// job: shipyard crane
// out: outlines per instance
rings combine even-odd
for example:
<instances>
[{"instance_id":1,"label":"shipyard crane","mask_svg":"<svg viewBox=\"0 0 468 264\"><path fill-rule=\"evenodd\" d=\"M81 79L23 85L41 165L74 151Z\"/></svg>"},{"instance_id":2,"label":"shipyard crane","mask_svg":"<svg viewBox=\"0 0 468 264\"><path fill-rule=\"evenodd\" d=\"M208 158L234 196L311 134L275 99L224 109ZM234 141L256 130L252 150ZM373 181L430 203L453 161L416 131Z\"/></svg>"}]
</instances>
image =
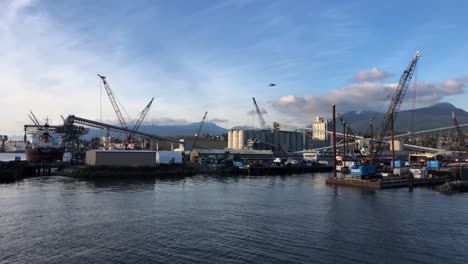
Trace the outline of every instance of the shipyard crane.
<instances>
[{"instance_id":1,"label":"shipyard crane","mask_svg":"<svg viewBox=\"0 0 468 264\"><path fill-rule=\"evenodd\" d=\"M182 143L178 140L172 139L171 138L167 138L157 135L137 131L137 132L114 125L108 124L101 122L96 121L79 117L73 115L69 115L66 119L64 125L72 125L76 124L102 129L110 130L118 132L129 133L133 132L134 133L139 135L143 137L150 138L150 139L166 141L176 143Z\"/></svg>"},{"instance_id":2,"label":"shipyard crane","mask_svg":"<svg viewBox=\"0 0 468 264\"><path fill-rule=\"evenodd\" d=\"M200 123L200 125L198 129L196 135L195 133L195 138L193 142L193 145L189 153L189 157L190 155L193 151L195 147L198 140L200 134L205 123L206 117L208 113L209 112L205 112L205 113Z\"/></svg>"},{"instance_id":3,"label":"shipyard crane","mask_svg":"<svg viewBox=\"0 0 468 264\"><path fill-rule=\"evenodd\" d=\"M466 150L465 143L465 136L457 120L454 112L452 112L452 117L455 128L456 128L458 145L459 155L459 161L462 155L460 151L464 151Z\"/></svg>"},{"instance_id":4,"label":"shipyard crane","mask_svg":"<svg viewBox=\"0 0 468 264\"><path fill-rule=\"evenodd\" d=\"M35 126L36 125L40 125L32 116L28 114L28 116Z\"/></svg>"},{"instance_id":5,"label":"shipyard crane","mask_svg":"<svg viewBox=\"0 0 468 264\"><path fill-rule=\"evenodd\" d=\"M392 124L396 118L397 114L405 96L406 92L408 88L420 55L418 51L401 76L398 84L396 88L391 101L389 105L381 126L378 132L376 140L376 150L372 154L372 160L378 156L382 151L382 147L384 140L385 135L389 132Z\"/></svg>"},{"instance_id":6,"label":"shipyard crane","mask_svg":"<svg viewBox=\"0 0 468 264\"><path fill-rule=\"evenodd\" d=\"M97 74L101 79L104 85L106 91L113 107L116 114L123 129L128 129L128 127L125 121L118 105L114 94L112 90L106 80L106 77L99 74ZM129 135L130 134L126 132L127 138Z\"/></svg>"},{"instance_id":7,"label":"shipyard crane","mask_svg":"<svg viewBox=\"0 0 468 264\"><path fill-rule=\"evenodd\" d=\"M150 109L154 99L154 97L153 97L148 104L140 113L137 117L135 124L132 129L132 133L129 134L130 139L131 138L134 136L134 132L137 132L142 123L147 115Z\"/></svg>"},{"instance_id":8,"label":"shipyard crane","mask_svg":"<svg viewBox=\"0 0 468 264\"><path fill-rule=\"evenodd\" d=\"M31 117L28 113L28 115L35 125L40 125L39 121L38 120L32 111L30 109Z\"/></svg>"},{"instance_id":9,"label":"shipyard crane","mask_svg":"<svg viewBox=\"0 0 468 264\"><path fill-rule=\"evenodd\" d=\"M252 97L256 112L262 129L269 129L269 127L267 126L262 114L260 110L254 97Z\"/></svg>"}]
</instances>

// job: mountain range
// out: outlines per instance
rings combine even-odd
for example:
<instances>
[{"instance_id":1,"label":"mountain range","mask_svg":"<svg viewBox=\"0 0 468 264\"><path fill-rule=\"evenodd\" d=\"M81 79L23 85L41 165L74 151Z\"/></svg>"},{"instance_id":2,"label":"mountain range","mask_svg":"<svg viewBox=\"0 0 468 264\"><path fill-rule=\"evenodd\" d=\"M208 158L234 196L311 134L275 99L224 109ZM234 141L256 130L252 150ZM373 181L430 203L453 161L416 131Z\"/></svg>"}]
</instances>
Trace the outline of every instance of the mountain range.
<instances>
[{"instance_id":1,"label":"mountain range","mask_svg":"<svg viewBox=\"0 0 468 264\"><path fill-rule=\"evenodd\" d=\"M418 131L442 127L453 126L452 112L454 112L459 124L468 123L468 112L456 107L449 103L439 103L432 106L428 107L411 110L400 111L397 115L395 126L396 133L404 133L410 131L416 132ZM374 129L376 132L382 121L384 114L370 111L355 112L353 111L342 114L343 120L347 122L351 129L357 134L364 134L369 132L369 123L373 119ZM141 125L140 131L165 137L177 135L178 136L192 136L196 134L200 126L199 122L186 125ZM219 135L227 133L230 130L211 122L208 122L204 124L201 134L208 134ZM88 139L99 136L103 136L105 132L97 129L90 129L90 132L84 137ZM237 126L230 129L252 129L252 126ZM342 125L337 117L337 131L342 132ZM122 134L112 132L111 136L123 138ZM12 139L23 139L22 135L9 137Z\"/></svg>"},{"instance_id":2,"label":"mountain range","mask_svg":"<svg viewBox=\"0 0 468 264\"><path fill-rule=\"evenodd\" d=\"M460 124L468 123L468 113L462 109L457 108L453 105L449 103L439 103L432 106L418 109L401 111L396 115L395 128L395 133L402 133L410 131L414 132L441 127L453 126L452 112L454 112L458 122ZM342 115L343 119L355 133L363 134L368 132L370 121L373 120L374 128L374 132L378 129L383 119L384 114L375 112L365 111L360 113L354 112L349 112ZM338 118L337 131L342 131L342 127Z\"/></svg>"},{"instance_id":3,"label":"mountain range","mask_svg":"<svg viewBox=\"0 0 468 264\"><path fill-rule=\"evenodd\" d=\"M200 126L200 122L186 125L141 125L138 131L144 132L149 134L153 134L165 137L174 136L194 136L197 132ZM211 122L206 122L203 127L200 134L207 134L220 135L228 132L228 129L219 126ZM104 136L104 131L96 129L90 129L89 133L84 137L87 139L94 137ZM111 132L111 136L123 138L122 134L115 132Z\"/></svg>"}]
</instances>

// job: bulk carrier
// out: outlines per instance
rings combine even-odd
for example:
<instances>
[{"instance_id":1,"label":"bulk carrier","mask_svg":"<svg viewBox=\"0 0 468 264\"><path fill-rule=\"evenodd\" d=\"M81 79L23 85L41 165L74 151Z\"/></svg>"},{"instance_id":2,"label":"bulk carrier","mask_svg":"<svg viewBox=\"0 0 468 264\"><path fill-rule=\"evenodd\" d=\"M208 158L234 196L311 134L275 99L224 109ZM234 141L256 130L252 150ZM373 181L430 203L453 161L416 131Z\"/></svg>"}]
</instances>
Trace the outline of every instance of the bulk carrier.
<instances>
[{"instance_id":1,"label":"bulk carrier","mask_svg":"<svg viewBox=\"0 0 468 264\"><path fill-rule=\"evenodd\" d=\"M60 135L50 130L49 129L49 125L46 123L43 127L37 130L32 136L31 143L26 148L26 160L34 162L49 162L62 161L65 148L62 145L62 139Z\"/></svg>"}]
</instances>

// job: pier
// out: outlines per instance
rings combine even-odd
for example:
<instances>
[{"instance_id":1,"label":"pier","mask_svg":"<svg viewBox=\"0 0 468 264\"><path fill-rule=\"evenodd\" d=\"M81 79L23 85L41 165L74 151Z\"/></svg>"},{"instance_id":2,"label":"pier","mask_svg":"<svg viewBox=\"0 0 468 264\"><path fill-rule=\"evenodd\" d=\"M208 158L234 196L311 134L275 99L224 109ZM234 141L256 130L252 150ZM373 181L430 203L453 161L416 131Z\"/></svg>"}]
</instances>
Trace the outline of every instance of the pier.
<instances>
[{"instance_id":1,"label":"pier","mask_svg":"<svg viewBox=\"0 0 468 264\"><path fill-rule=\"evenodd\" d=\"M399 188L403 187L407 187L411 188L415 186L436 186L444 183L450 181L450 177L446 176L435 176L431 178L415 178L411 179L407 177L403 176L402 177L398 176L399 177L387 177L379 179L371 179L349 178L330 178L326 180L326 183L330 185L337 185L359 187L378 189Z\"/></svg>"},{"instance_id":2,"label":"pier","mask_svg":"<svg viewBox=\"0 0 468 264\"><path fill-rule=\"evenodd\" d=\"M54 169L60 169L63 165L60 163L35 163L24 161L12 161L8 162L0 162L0 182L8 182L13 181L20 180L27 177L44 176L48 176L52 175Z\"/></svg>"},{"instance_id":3,"label":"pier","mask_svg":"<svg viewBox=\"0 0 468 264\"><path fill-rule=\"evenodd\" d=\"M259 176L264 175L269 175L292 174L307 173L324 172L331 172L333 168L332 166L315 166L311 167L299 166L281 166L283 167L277 166L250 166L248 167L243 167L235 169L232 173L237 173L241 175Z\"/></svg>"}]
</instances>

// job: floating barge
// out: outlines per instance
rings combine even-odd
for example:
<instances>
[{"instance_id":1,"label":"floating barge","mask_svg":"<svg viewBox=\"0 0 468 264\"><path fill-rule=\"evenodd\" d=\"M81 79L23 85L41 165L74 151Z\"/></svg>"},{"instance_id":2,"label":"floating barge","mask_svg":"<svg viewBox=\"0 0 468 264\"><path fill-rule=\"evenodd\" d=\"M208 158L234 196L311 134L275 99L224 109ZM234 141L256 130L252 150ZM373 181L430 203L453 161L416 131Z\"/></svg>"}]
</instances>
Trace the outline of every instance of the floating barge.
<instances>
[{"instance_id":1,"label":"floating barge","mask_svg":"<svg viewBox=\"0 0 468 264\"><path fill-rule=\"evenodd\" d=\"M431 178L416 178L412 179L412 184L407 177L389 177L378 179L371 179L349 178L330 178L326 180L326 183L332 185L337 185L359 187L378 189L397 188L403 187L416 186L434 186L442 184L450 180L450 176L435 176Z\"/></svg>"}]
</instances>

